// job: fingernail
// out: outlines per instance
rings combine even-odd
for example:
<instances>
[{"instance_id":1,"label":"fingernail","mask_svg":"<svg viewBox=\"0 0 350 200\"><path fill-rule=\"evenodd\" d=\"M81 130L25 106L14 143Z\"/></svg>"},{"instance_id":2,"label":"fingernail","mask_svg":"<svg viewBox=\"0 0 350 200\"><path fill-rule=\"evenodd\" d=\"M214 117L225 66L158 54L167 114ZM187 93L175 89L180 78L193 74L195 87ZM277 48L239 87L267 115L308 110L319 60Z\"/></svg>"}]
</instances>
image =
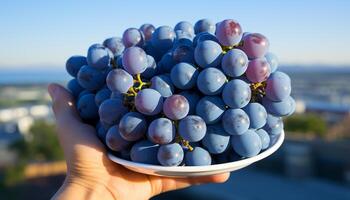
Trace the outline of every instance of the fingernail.
<instances>
[{"instance_id":1,"label":"fingernail","mask_svg":"<svg viewBox=\"0 0 350 200\"><path fill-rule=\"evenodd\" d=\"M50 95L52 100L54 100L56 96L58 91L58 87L54 84L50 84L48 87L48 89L49 95Z\"/></svg>"}]
</instances>

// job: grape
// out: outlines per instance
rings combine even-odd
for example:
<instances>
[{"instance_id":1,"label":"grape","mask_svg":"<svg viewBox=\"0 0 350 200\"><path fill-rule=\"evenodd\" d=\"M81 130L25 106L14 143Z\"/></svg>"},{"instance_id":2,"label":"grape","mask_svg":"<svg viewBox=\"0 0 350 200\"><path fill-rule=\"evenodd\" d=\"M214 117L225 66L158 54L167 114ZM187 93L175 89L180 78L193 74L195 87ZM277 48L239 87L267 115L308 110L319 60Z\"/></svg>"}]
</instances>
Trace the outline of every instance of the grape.
<instances>
[{"instance_id":1,"label":"grape","mask_svg":"<svg viewBox=\"0 0 350 200\"><path fill-rule=\"evenodd\" d=\"M110 98L111 96L111 92L108 88L104 88L100 90L96 93L95 98L96 105L99 106L103 103L102 102Z\"/></svg>"},{"instance_id":2,"label":"grape","mask_svg":"<svg viewBox=\"0 0 350 200\"><path fill-rule=\"evenodd\" d=\"M159 71L163 73L169 73L173 67L176 63L173 59L173 57L171 53L169 52L165 54L164 54L161 59L159 63L158 62L159 67Z\"/></svg>"},{"instance_id":3,"label":"grape","mask_svg":"<svg viewBox=\"0 0 350 200\"><path fill-rule=\"evenodd\" d=\"M184 153L182 147L177 143L171 143L173 144L169 144L161 145L158 150L157 157L160 164L164 166L178 166L182 162L184 157Z\"/></svg>"},{"instance_id":4,"label":"grape","mask_svg":"<svg viewBox=\"0 0 350 200\"><path fill-rule=\"evenodd\" d=\"M200 99L200 97L198 93L194 91L193 91L185 90L187 91L183 91L179 93L180 95L184 96L187 100L189 104L189 113L187 113L192 115L196 113L195 112L196 106L198 102Z\"/></svg>"},{"instance_id":5,"label":"grape","mask_svg":"<svg viewBox=\"0 0 350 200\"><path fill-rule=\"evenodd\" d=\"M267 132L263 129L260 129L255 132L259 135L259 136L261 140L262 146L262 150L264 150L268 148L270 144L270 137Z\"/></svg>"},{"instance_id":6,"label":"grape","mask_svg":"<svg viewBox=\"0 0 350 200\"><path fill-rule=\"evenodd\" d=\"M248 58L246 54L242 51L238 49L231 49L223 56L221 65L223 72L227 75L231 77L238 77L244 74L247 69L248 65Z\"/></svg>"},{"instance_id":7,"label":"grape","mask_svg":"<svg viewBox=\"0 0 350 200\"><path fill-rule=\"evenodd\" d=\"M261 104L257 103L250 103L245 107L243 109L246 113L248 116L250 120L250 126L249 128L253 129L257 129L262 127L266 124L267 114L266 110Z\"/></svg>"},{"instance_id":8,"label":"grape","mask_svg":"<svg viewBox=\"0 0 350 200\"><path fill-rule=\"evenodd\" d=\"M84 89L78 82L77 79L73 78L75 79L71 79L67 84L67 88L72 94L76 99L79 95Z\"/></svg>"},{"instance_id":9,"label":"grape","mask_svg":"<svg viewBox=\"0 0 350 200\"><path fill-rule=\"evenodd\" d=\"M197 142L201 140L202 140L206 133L207 127L206 129L206 125L204 121L201 117L194 115L188 115L188 116L182 119L179 123L178 131L180 135L183 139L187 140L190 142Z\"/></svg>"},{"instance_id":10,"label":"grape","mask_svg":"<svg viewBox=\"0 0 350 200\"><path fill-rule=\"evenodd\" d=\"M109 148L114 151L120 151L126 148L130 145L130 142L122 138L119 131L119 127L117 126L112 126L108 131L106 137L106 144L108 147Z\"/></svg>"},{"instance_id":11,"label":"grape","mask_svg":"<svg viewBox=\"0 0 350 200\"><path fill-rule=\"evenodd\" d=\"M291 106L290 112L286 115L289 116L291 115L295 112L296 108L296 103L294 99L292 98L290 98L290 108Z\"/></svg>"},{"instance_id":12,"label":"grape","mask_svg":"<svg viewBox=\"0 0 350 200\"><path fill-rule=\"evenodd\" d=\"M222 98L226 105L227 105L232 108L242 108L248 104L251 98L251 90L249 86L246 82L243 81L238 79L234 79L229 82L225 85L223 90L222 93Z\"/></svg>"},{"instance_id":13,"label":"grape","mask_svg":"<svg viewBox=\"0 0 350 200\"><path fill-rule=\"evenodd\" d=\"M209 152L204 149L200 147L196 147L192 150L194 151L187 151L185 155L185 164L188 166L200 166L211 165L212 160L210 155Z\"/></svg>"},{"instance_id":14,"label":"grape","mask_svg":"<svg viewBox=\"0 0 350 200\"><path fill-rule=\"evenodd\" d=\"M197 104L196 109L196 114L202 118L207 124L214 124L221 120L221 118L226 108L224 102L219 97L215 96L203 96L205 97L201 98Z\"/></svg>"},{"instance_id":15,"label":"grape","mask_svg":"<svg viewBox=\"0 0 350 200\"><path fill-rule=\"evenodd\" d=\"M179 46L183 46L181 45L188 46L192 47L193 45L193 35L190 34L190 33L182 31L183 30L178 30L174 33L176 33L176 38L174 42L173 49L177 48Z\"/></svg>"},{"instance_id":16,"label":"grape","mask_svg":"<svg viewBox=\"0 0 350 200\"><path fill-rule=\"evenodd\" d=\"M143 39L142 34L138 29L134 28L129 28L125 30L123 34L122 40L125 47L141 46L143 45Z\"/></svg>"},{"instance_id":17,"label":"grape","mask_svg":"<svg viewBox=\"0 0 350 200\"><path fill-rule=\"evenodd\" d=\"M221 125L222 124L217 124L213 125L207 126L207 131L205 136L202 141L203 146L211 153L214 154L219 154L224 152L227 148L229 146L230 136L227 132L225 132Z\"/></svg>"},{"instance_id":18,"label":"grape","mask_svg":"<svg viewBox=\"0 0 350 200\"><path fill-rule=\"evenodd\" d=\"M114 55L114 56L118 56L122 55L123 51L124 51L125 47L123 43L122 38L118 37L107 38L103 43L103 45L109 49Z\"/></svg>"},{"instance_id":19,"label":"grape","mask_svg":"<svg viewBox=\"0 0 350 200\"><path fill-rule=\"evenodd\" d=\"M190 64L182 62L177 64L172 68L170 75L172 81L175 86L180 89L184 90L193 88L195 86L197 78L199 73L198 69L197 69Z\"/></svg>"},{"instance_id":20,"label":"grape","mask_svg":"<svg viewBox=\"0 0 350 200\"><path fill-rule=\"evenodd\" d=\"M229 145L230 145L226 151L220 154L217 154L213 155L213 159L214 159L216 164L220 164L225 163L232 162L236 161L241 160L241 156L237 154L237 153L233 151L233 148L231 148L230 142Z\"/></svg>"},{"instance_id":21,"label":"grape","mask_svg":"<svg viewBox=\"0 0 350 200\"><path fill-rule=\"evenodd\" d=\"M143 73L142 72L142 76L148 79L152 78L157 72L157 64L153 57L149 55L147 55L147 67Z\"/></svg>"},{"instance_id":22,"label":"grape","mask_svg":"<svg viewBox=\"0 0 350 200\"><path fill-rule=\"evenodd\" d=\"M242 37L242 29L240 25L237 21L231 19L227 19L217 24L216 29L216 33L215 31L216 36L220 43L224 46L232 46L237 45L240 41Z\"/></svg>"},{"instance_id":23,"label":"grape","mask_svg":"<svg viewBox=\"0 0 350 200\"><path fill-rule=\"evenodd\" d=\"M110 98L113 99L118 99L123 100L124 99L124 95L122 93L118 92L114 91L116 92L111 92L111 94Z\"/></svg>"},{"instance_id":24,"label":"grape","mask_svg":"<svg viewBox=\"0 0 350 200\"><path fill-rule=\"evenodd\" d=\"M197 45L194 52L194 57L196 62L199 66L203 68L212 67L216 67L220 65L222 54L222 50L221 46L217 43L213 41L209 40L205 40L197 44Z\"/></svg>"},{"instance_id":25,"label":"grape","mask_svg":"<svg viewBox=\"0 0 350 200\"><path fill-rule=\"evenodd\" d=\"M199 73L197 80L197 86L200 91L204 94L207 95L215 95L220 94L226 81L227 80L225 75L222 72L222 71L216 68L207 68L205 69Z\"/></svg>"},{"instance_id":26,"label":"grape","mask_svg":"<svg viewBox=\"0 0 350 200\"><path fill-rule=\"evenodd\" d=\"M108 87L112 92L127 93L129 89L133 86L134 82L133 83L133 78L129 73L122 69L115 69L108 73L108 75L106 81Z\"/></svg>"},{"instance_id":27,"label":"grape","mask_svg":"<svg viewBox=\"0 0 350 200\"><path fill-rule=\"evenodd\" d=\"M148 55L152 56L155 60L156 61L158 62L161 58L163 56L162 52L161 52L154 47L151 42L152 41L147 41L143 48L144 48L144 50Z\"/></svg>"},{"instance_id":28,"label":"grape","mask_svg":"<svg viewBox=\"0 0 350 200\"><path fill-rule=\"evenodd\" d=\"M156 144L166 144L170 143L174 139L176 131L175 129L175 125L172 122L172 121L166 118L159 118L152 121L149 126L148 129L147 135L149 140Z\"/></svg>"},{"instance_id":29,"label":"grape","mask_svg":"<svg viewBox=\"0 0 350 200\"><path fill-rule=\"evenodd\" d=\"M254 83L256 83L266 81L270 74L270 67L267 61L263 58L264 59L256 59L249 61L247 70L246 71L246 75L249 80Z\"/></svg>"},{"instance_id":30,"label":"grape","mask_svg":"<svg viewBox=\"0 0 350 200\"><path fill-rule=\"evenodd\" d=\"M119 131L122 138L128 141L136 141L142 138L146 134L147 128L147 123L145 118L140 113L134 112L129 112L122 117L119 123Z\"/></svg>"},{"instance_id":31,"label":"grape","mask_svg":"<svg viewBox=\"0 0 350 200\"><path fill-rule=\"evenodd\" d=\"M79 99L77 105L77 109L81 118L89 120L90 119L94 119L98 118L98 108L95 102L95 95L93 94L87 94L85 95L84 95L80 98Z\"/></svg>"},{"instance_id":32,"label":"grape","mask_svg":"<svg viewBox=\"0 0 350 200\"><path fill-rule=\"evenodd\" d=\"M233 148L236 153L243 157L252 157L256 155L261 151L262 147L262 143L260 138L258 134L253 130L247 130L246 132L240 135L232 136L231 143L231 144Z\"/></svg>"},{"instance_id":33,"label":"grape","mask_svg":"<svg viewBox=\"0 0 350 200\"><path fill-rule=\"evenodd\" d=\"M269 52L265 55L265 57L270 66L270 70L272 74L273 73L277 70L278 66L278 58L273 53Z\"/></svg>"},{"instance_id":34,"label":"grape","mask_svg":"<svg viewBox=\"0 0 350 200\"><path fill-rule=\"evenodd\" d=\"M123 115L127 113L128 111L127 107L124 106L123 103L122 99L108 99L104 101L103 101L98 110L99 116L100 116L100 120L107 124L112 125L119 123L120 119L124 116Z\"/></svg>"},{"instance_id":35,"label":"grape","mask_svg":"<svg viewBox=\"0 0 350 200\"><path fill-rule=\"evenodd\" d=\"M216 26L215 28L215 23L213 22L209 19L202 19L198 21L195 24L194 28L195 34L197 34L203 32L208 32L212 34L216 33L215 32Z\"/></svg>"},{"instance_id":36,"label":"grape","mask_svg":"<svg viewBox=\"0 0 350 200\"><path fill-rule=\"evenodd\" d=\"M66 62L66 71L73 77L77 77L77 75L79 71L82 66L87 65L87 62L86 57L82 56L80 56L76 55L69 58Z\"/></svg>"},{"instance_id":37,"label":"grape","mask_svg":"<svg viewBox=\"0 0 350 200\"><path fill-rule=\"evenodd\" d=\"M186 45L178 45L174 50L172 56L173 56L173 60L177 63L181 62L194 63L194 51L193 47Z\"/></svg>"},{"instance_id":38,"label":"grape","mask_svg":"<svg viewBox=\"0 0 350 200\"><path fill-rule=\"evenodd\" d=\"M192 36L194 36L194 30L193 26L190 22L184 21L180 21L182 22L177 23L174 29L174 31L176 31L180 30L188 33Z\"/></svg>"},{"instance_id":39,"label":"grape","mask_svg":"<svg viewBox=\"0 0 350 200\"><path fill-rule=\"evenodd\" d=\"M105 144L106 142L106 136L108 129L105 128L101 123L100 121L96 126L97 135L98 137L101 141L102 142Z\"/></svg>"},{"instance_id":40,"label":"grape","mask_svg":"<svg viewBox=\"0 0 350 200\"><path fill-rule=\"evenodd\" d=\"M148 61L147 56L143 49L142 49L138 47L130 47L124 51L122 59L122 63L124 67L125 70L132 75L139 74L145 71L148 66Z\"/></svg>"},{"instance_id":41,"label":"grape","mask_svg":"<svg viewBox=\"0 0 350 200\"><path fill-rule=\"evenodd\" d=\"M160 51L164 53L165 52L172 48L173 44L174 41L176 36L174 31L171 27L167 26L161 26L157 28L152 35L152 37L151 41L153 46Z\"/></svg>"},{"instance_id":42,"label":"grape","mask_svg":"<svg viewBox=\"0 0 350 200\"><path fill-rule=\"evenodd\" d=\"M241 135L245 133L248 129L250 124L250 120L247 114L241 109L229 109L224 112L222 119L222 125L225 131L230 134L233 135Z\"/></svg>"},{"instance_id":43,"label":"grape","mask_svg":"<svg viewBox=\"0 0 350 200\"><path fill-rule=\"evenodd\" d=\"M266 90L265 88L266 93L266 97L272 101L282 101L289 97L289 96L291 93L291 81L288 75L282 72L276 71L275 73L271 74L271 76L267 79L266 86Z\"/></svg>"},{"instance_id":44,"label":"grape","mask_svg":"<svg viewBox=\"0 0 350 200\"><path fill-rule=\"evenodd\" d=\"M169 74L161 74L163 75L154 76L151 80L151 88L158 91L163 97L167 97L171 96L174 92L174 87L171 81Z\"/></svg>"},{"instance_id":45,"label":"grape","mask_svg":"<svg viewBox=\"0 0 350 200\"><path fill-rule=\"evenodd\" d=\"M86 90L81 91L79 94L78 98L76 99L79 99L83 96L87 94L94 94L90 91L85 89Z\"/></svg>"},{"instance_id":46,"label":"grape","mask_svg":"<svg viewBox=\"0 0 350 200\"><path fill-rule=\"evenodd\" d=\"M163 111L165 115L169 118L173 120L178 120L182 119L187 116L187 115L189 111L189 104L187 100L184 96L180 95L172 95L165 100L163 106Z\"/></svg>"},{"instance_id":47,"label":"grape","mask_svg":"<svg viewBox=\"0 0 350 200\"><path fill-rule=\"evenodd\" d=\"M267 117L267 121L264 127L262 128L270 135L278 135L282 132L283 128L283 122L281 117L277 117L270 114L268 114Z\"/></svg>"},{"instance_id":48,"label":"grape","mask_svg":"<svg viewBox=\"0 0 350 200\"><path fill-rule=\"evenodd\" d=\"M241 48L247 55L249 59L261 58L265 56L265 55L268 51L269 46L269 42L267 38L263 35L258 33L249 33L251 34L247 34L246 36L242 38L243 44L243 45Z\"/></svg>"},{"instance_id":49,"label":"grape","mask_svg":"<svg viewBox=\"0 0 350 200\"><path fill-rule=\"evenodd\" d=\"M159 146L158 144L154 144L151 142L147 140L141 140L132 146L130 153L130 157L132 161L141 163L150 164L155 164L153 165L159 164L157 157Z\"/></svg>"},{"instance_id":50,"label":"grape","mask_svg":"<svg viewBox=\"0 0 350 200\"><path fill-rule=\"evenodd\" d=\"M98 46L100 47L89 48L87 55L87 61L88 65L94 68L101 70L105 69L108 67L110 63L112 58L107 48L103 46Z\"/></svg>"},{"instance_id":51,"label":"grape","mask_svg":"<svg viewBox=\"0 0 350 200\"><path fill-rule=\"evenodd\" d=\"M135 106L137 110L141 113L145 115L155 115L161 112L163 107L163 98L159 92L153 89L142 89L142 90L138 92L137 96L135 98Z\"/></svg>"},{"instance_id":52,"label":"grape","mask_svg":"<svg viewBox=\"0 0 350 200\"><path fill-rule=\"evenodd\" d=\"M288 96L285 100L277 102L274 102L270 100L265 97L263 98L262 103L266 109L268 113L272 114L276 116L285 116L291 113L291 112L294 108L293 109L293 105L295 105L294 100L292 97Z\"/></svg>"},{"instance_id":53,"label":"grape","mask_svg":"<svg viewBox=\"0 0 350 200\"><path fill-rule=\"evenodd\" d=\"M197 34L193 40L193 46L197 46L197 44L203 41L208 40L215 41L213 42L219 43L219 42L215 35L212 34L207 32L202 32L198 34Z\"/></svg>"},{"instance_id":54,"label":"grape","mask_svg":"<svg viewBox=\"0 0 350 200\"><path fill-rule=\"evenodd\" d=\"M149 41L151 39L152 35L155 30L155 27L151 24L144 24L138 29L143 33L145 41Z\"/></svg>"},{"instance_id":55,"label":"grape","mask_svg":"<svg viewBox=\"0 0 350 200\"><path fill-rule=\"evenodd\" d=\"M93 67L86 65L82 67L81 68L77 75L77 79L80 85L84 88L91 91L94 91L99 89L104 85L107 73L105 72L107 71L101 71Z\"/></svg>"}]
</instances>

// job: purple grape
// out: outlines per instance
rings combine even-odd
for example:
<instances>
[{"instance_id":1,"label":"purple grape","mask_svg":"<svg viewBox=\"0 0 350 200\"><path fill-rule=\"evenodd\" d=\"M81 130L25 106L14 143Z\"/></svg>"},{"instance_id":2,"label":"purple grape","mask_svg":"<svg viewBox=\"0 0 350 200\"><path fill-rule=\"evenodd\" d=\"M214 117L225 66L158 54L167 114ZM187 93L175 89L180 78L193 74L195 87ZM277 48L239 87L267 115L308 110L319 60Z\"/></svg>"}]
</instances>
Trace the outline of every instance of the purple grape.
<instances>
[{"instance_id":1,"label":"purple grape","mask_svg":"<svg viewBox=\"0 0 350 200\"><path fill-rule=\"evenodd\" d=\"M112 125L119 123L120 120L128 111L127 107L124 106L122 99L107 99L101 104L98 110L98 111L100 118L101 121L107 124Z\"/></svg>"},{"instance_id":2,"label":"purple grape","mask_svg":"<svg viewBox=\"0 0 350 200\"><path fill-rule=\"evenodd\" d=\"M193 88L196 84L196 81L199 73L198 69L197 69L190 64L182 62L177 64L172 68L170 75L173 83L177 88L184 90Z\"/></svg>"},{"instance_id":3,"label":"purple grape","mask_svg":"<svg viewBox=\"0 0 350 200\"><path fill-rule=\"evenodd\" d=\"M163 97L167 97L171 96L174 92L174 87L171 81L169 74L161 74L163 75L154 76L151 80L151 88L157 90Z\"/></svg>"},{"instance_id":4,"label":"purple grape","mask_svg":"<svg viewBox=\"0 0 350 200\"><path fill-rule=\"evenodd\" d=\"M180 21L182 22L177 23L174 29L174 31L176 31L180 30L188 33L192 36L194 36L194 29L193 25L189 22L185 21Z\"/></svg>"},{"instance_id":5,"label":"purple grape","mask_svg":"<svg viewBox=\"0 0 350 200\"><path fill-rule=\"evenodd\" d=\"M286 99L291 93L291 81L288 75L282 72L276 71L275 73L271 74L271 76L267 79L266 86L266 90L265 88L266 93L266 97L272 101L282 101Z\"/></svg>"},{"instance_id":6,"label":"purple grape","mask_svg":"<svg viewBox=\"0 0 350 200\"><path fill-rule=\"evenodd\" d=\"M163 105L163 98L159 92L153 89L144 89L140 91L139 91L136 97L135 98L135 106L137 110L141 113L145 115L154 115L158 114L162 111Z\"/></svg>"},{"instance_id":7,"label":"purple grape","mask_svg":"<svg viewBox=\"0 0 350 200\"><path fill-rule=\"evenodd\" d=\"M196 62L200 67L204 68L211 67L215 67L219 66L221 61L222 55L222 50L221 46L217 43L213 41L209 40L205 40L205 41L198 43L195 49L194 56Z\"/></svg>"},{"instance_id":8,"label":"purple grape","mask_svg":"<svg viewBox=\"0 0 350 200\"><path fill-rule=\"evenodd\" d=\"M208 95L216 95L220 94L223 88L226 81L227 81L226 77L221 70L220 70L216 68L207 68L205 69L199 73L197 80L197 87L203 94Z\"/></svg>"},{"instance_id":9,"label":"purple grape","mask_svg":"<svg viewBox=\"0 0 350 200\"><path fill-rule=\"evenodd\" d=\"M79 71L82 66L87 65L87 62L86 57L82 56L80 56L76 55L69 58L66 62L66 71L73 77L77 77L77 75Z\"/></svg>"},{"instance_id":10,"label":"purple grape","mask_svg":"<svg viewBox=\"0 0 350 200\"><path fill-rule=\"evenodd\" d=\"M149 140L156 144L167 144L173 141L176 132L175 127L175 126L172 122L172 121L166 118L159 118L152 121L149 126L148 129L147 135Z\"/></svg>"},{"instance_id":11,"label":"purple grape","mask_svg":"<svg viewBox=\"0 0 350 200\"><path fill-rule=\"evenodd\" d=\"M79 99L77 105L77 109L81 118L87 120L94 119L98 118L98 108L95 102L95 95L93 94L88 94L84 95L80 98Z\"/></svg>"},{"instance_id":12,"label":"purple grape","mask_svg":"<svg viewBox=\"0 0 350 200\"><path fill-rule=\"evenodd\" d=\"M123 93L127 93L128 91L134 84L133 78L129 73L122 69L115 69L108 73L108 75L106 81L108 88L113 92Z\"/></svg>"},{"instance_id":13,"label":"purple grape","mask_svg":"<svg viewBox=\"0 0 350 200\"><path fill-rule=\"evenodd\" d=\"M246 75L249 80L254 83L262 82L267 80L267 79L270 75L270 67L267 61L263 58L264 59L256 59L249 61L247 70L246 71Z\"/></svg>"},{"instance_id":14,"label":"purple grape","mask_svg":"<svg viewBox=\"0 0 350 200\"><path fill-rule=\"evenodd\" d=\"M130 157L132 161L142 163L148 164L152 164L156 165L159 164L157 157L159 146L158 144L154 144L151 142L147 140L141 140L133 145L130 152Z\"/></svg>"},{"instance_id":15,"label":"purple grape","mask_svg":"<svg viewBox=\"0 0 350 200\"><path fill-rule=\"evenodd\" d=\"M128 141L136 141L144 137L147 131L147 123L145 118L140 113L134 112L129 112L122 117L119 123L119 131L122 138Z\"/></svg>"},{"instance_id":16,"label":"purple grape","mask_svg":"<svg viewBox=\"0 0 350 200\"><path fill-rule=\"evenodd\" d=\"M187 151L185 155L185 164L188 166L202 166L211 165L212 161L211 157L208 151L200 147L196 147L192 150L194 151Z\"/></svg>"},{"instance_id":17,"label":"purple grape","mask_svg":"<svg viewBox=\"0 0 350 200\"><path fill-rule=\"evenodd\" d=\"M125 48L124 44L123 43L122 38L118 37L107 38L103 43L103 45L109 49L114 55L115 56L120 56L123 52Z\"/></svg>"},{"instance_id":18,"label":"purple grape","mask_svg":"<svg viewBox=\"0 0 350 200\"><path fill-rule=\"evenodd\" d=\"M173 120L179 120L187 116L187 115L189 111L189 104L187 100L184 96L180 95L172 95L165 100L163 106L163 111L165 115L169 118Z\"/></svg>"},{"instance_id":19,"label":"purple grape","mask_svg":"<svg viewBox=\"0 0 350 200\"><path fill-rule=\"evenodd\" d=\"M151 24L144 24L138 29L143 33L145 41L147 41L151 40L153 32L155 31L155 27Z\"/></svg>"},{"instance_id":20,"label":"purple grape","mask_svg":"<svg viewBox=\"0 0 350 200\"><path fill-rule=\"evenodd\" d=\"M241 109L228 109L230 110L226 110L222 118L222 125L225 131L230 134L233 135L241 135L245 133L248 129L250 124L250 120L248 115Z\"/></svg>"},{"instance_id":21,"label":"purple grape","mask_svg":"<svg viewBox=\"0 0 350 200\"><path fill-rule=\"evenodd\" d=\"M115 125L116 126L112 126L108 131L106 135L106 144L108 148L114 151L120 151L127 148L130 144L130 142L122 138L119 131L119 127Z\"/></svg>"},{"instance_id":22,"label":"purple grape","mask_svg":"<svg viewBox=\"0 0 350 200\"><path fill-rule=\"evenodd\" d=\"M260 58L264 57L267 52L268 52L269 46L269 42L267 38L263 35L258 33L251 33L242 38L243 44L243 45L241 48L247 55L249 59L253 59Z\"/></svg>"},{"instance_id":23,"label":"purple grape","mask_svg":"<svg viewBox=\"0 0 350 200\"><path fill-rule=\"evenodd\" d=\"M87 61L88 65L94 68L101 70L105 69L110 65L111 61L112 58L113 60L113 56L112 56L107 48L103 46L100 46L96 47L90 47L87 54Z\"/></svg>"},{"instance_id":24,"label":"purple grape","mask_svg":"<svg viewBox=\"0 0 350 200\"><path fill-rule=\"evenodd\" d=\"M160 26L153 33L151 41L153 46L160 51L164 53L170 49L171 49L176 36L174 31L171 27L167 26Z\"/></svg>"},{"instance_id":25,"label":"purple grape","mask_svg":"<svg viewBox=\"0 0 350 200\"><path fill-rule=\"evenodd\" d=\"M129 28L125 30L122 37L123 43L126 48L134 46L142 46L143 44L143 39L142 34L138 29L134 28Z\"/></svg>"},{"instance_id":26,"label":"purple grape","mask_svg":"<svg viewBox=\"0 0 350 200\"><path fill-rule=\"evenodd\" d=\"M252 157L258 155L262 148L262 143L260 138L258 134L253 130L247 130L246 132L240 135L234 136L233 136L231 140L231 144L233 148L236 153L243 157Z\"/></svg>"},{"instance_id":27,"label":"purple grape","mask_svg":"<svg viewBox=\"0 0 350 200\"><path fill-rule=\"evenodd\" d=\"M188 116L182 119L179 123L178 131L181 137L186 140L190 142L197 142L201 140L202 140L206 133L207 129L205 121L200 117L195 115L188 115Z\"/></svg>"},{"instance_id":28,"label":"purple grape","mask_svg":"<svg viewBox=\"0 0 350 200\"><path fill-rule=\"evenodd\" d=\"M107 75L106 71L101 71L93 67L91 67L87 65L86 65L82 67L81 67L77 75L77 79L80 85L84 88L91 91L95 91L101 88L105 83L106 75Z\"/></svg>"},{"instance_id":29,"label":"purple grape","mask_svg":"<svg viewBox=\"0 0 350 200\"><path fill-rule=\"evenodd\" d=\"M164 166L176 166L180 165L183 160L184 156L184 153L182 147L177 143L171 143L173 144L169 144L161 145L158 151L157 156L159 163Z\"/></svg>"},{"instance_id":30,"label":"purple grape","mask_svg":"<svg viewBox=\"0 0 350 200\"><path fill-rule=\"evenodd\" d=\"M122 59L122 63L124 67L125 70L132 75L139 74L145 71L148 66L148 61L147 56L143 49L142 49L138 47L132 47L128 48L124 51Z\"/></svg>"},{"instance_id":31,"label":"purple grape","mask_svg":"<svg viewBox=\"0 0 350 200\"><path fill-rule=\"evenodd\" d=\"M237 21L231 19L227 19L217 24L219 25L216 26L216 33L215 31L216 36L221 44L221 45L226 46L230 46L237 45L240 41L242 37L242 29L240 25Z\"/></svg>"},{"instance_id":32,"label":"purple grape","mask_svg":"<svg viewBox=\"0 0 350 200\"><path fill-rule=\"evenodd\" d=\"M100 90L96 93L95 98L96 105L99 106L103 103L102 102L110 98L111 96L111 92L108 88L104 88Z\"/></svg>"}]
</instances>

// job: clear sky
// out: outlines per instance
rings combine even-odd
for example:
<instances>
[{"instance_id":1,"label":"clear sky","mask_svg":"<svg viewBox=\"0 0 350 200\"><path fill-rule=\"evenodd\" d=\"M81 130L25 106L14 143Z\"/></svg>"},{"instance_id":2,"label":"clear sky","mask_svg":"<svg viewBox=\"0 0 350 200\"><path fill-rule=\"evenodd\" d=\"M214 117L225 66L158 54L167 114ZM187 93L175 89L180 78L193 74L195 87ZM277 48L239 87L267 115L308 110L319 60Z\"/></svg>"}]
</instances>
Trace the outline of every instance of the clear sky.
<instances>
[{"instance_id":1,"label":"clear sky","mask_svg":"<svg viewBox=\"0 0 350 200\"><path fill-rule=\"evenodd\" d=\"M79 0L39 1L0 0L0 67L62 67L69 56L76 54L85 55L89 45L93 43L102 42L105 38L113 36L121 36L124 30L129 27L138 27L145 22L152 23L156 26L165 25L175 26L177 21L185 20L195 23L200 18L209 18L215 21L231 18L239 21L244 31L264 33L270 40L271 46L270 50L277 54L283 64L317 64L350 65L350 1L344 0L321 0L317 1L313 0L276 1L270 0L259 1L245 0L239 1L235 0L189 1L191 0L159 1L122 1L112 0L86 1Z\"/></svg>"}]
</instances>

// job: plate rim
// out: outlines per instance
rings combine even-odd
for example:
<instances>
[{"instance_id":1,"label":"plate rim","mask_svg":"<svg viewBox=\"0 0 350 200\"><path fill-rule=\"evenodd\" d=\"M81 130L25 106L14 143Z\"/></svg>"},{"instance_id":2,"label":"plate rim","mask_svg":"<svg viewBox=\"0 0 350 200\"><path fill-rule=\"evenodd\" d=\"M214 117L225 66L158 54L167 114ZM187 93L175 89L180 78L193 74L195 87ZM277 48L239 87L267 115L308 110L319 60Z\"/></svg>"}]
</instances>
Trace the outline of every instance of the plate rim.
<instances>
[{"instance_id":1,"label":"plate rim","mask_svg":"<svg viewBox=\"0 0 350 200\"><path fill-rule=\"evenodd\" d=\"M155 171L172 172L182 172L186 173L197 172L211 171L222 170L242 166L246 166L256 162L265 158L277 151L283 143L285 138L285 131L283 130L279 136L277 140L274 145L269 148L261 153L253 157L247 158L237 161L219 164L210 165L204 166L165 166L139 163L123 159L116 156L109 152L107 155L110 160L126 167L139 168Z\"/></svg>"}]
</instances>

